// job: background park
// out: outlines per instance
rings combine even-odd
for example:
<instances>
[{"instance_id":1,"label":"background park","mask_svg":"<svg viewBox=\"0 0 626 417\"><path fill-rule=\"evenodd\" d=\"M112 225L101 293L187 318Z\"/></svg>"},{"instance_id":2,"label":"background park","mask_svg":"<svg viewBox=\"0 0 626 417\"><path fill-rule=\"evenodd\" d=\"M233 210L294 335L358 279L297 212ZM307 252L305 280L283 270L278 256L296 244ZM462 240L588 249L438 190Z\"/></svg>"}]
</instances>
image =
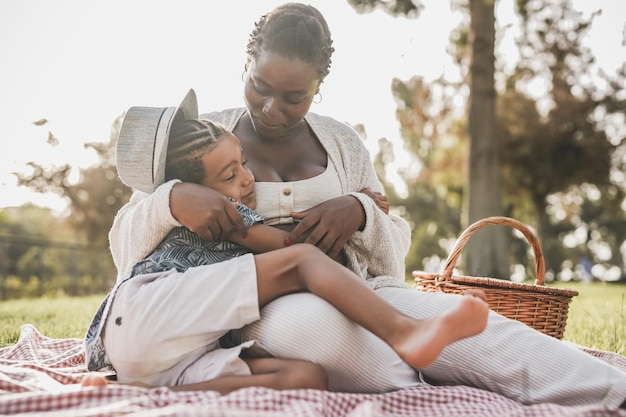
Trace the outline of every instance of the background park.
<instances>
[{"instance_id":1,"label":"background park","mask_svg":"<svg viewBox=\"0 0 626 417\"><path fill-rule=\"evenodd\" d=\"M407 281L413 270L439 271L456 238L472 221L492 215L512 216L531 227L542 243L548 285L573 288L581 292L572 302L565 340L626 355L626 194L626 5L611 1L550 0L506 2L442 1L310 0L328 19L336 48L331 72L321 88L323 100L311 110L346 121L359 132L370 150L392 208L412 225L412 245L406 260ZM0 4L0 50L4 58L0 74L0 123L6 135L0 165L0 347L16 342L21 324L31 323L50 337L82 337L95 310L117 275L108 251L107 234L116 211L129 199L131 191L117 179L114 154L116 135L125 109L133 105L167 106L177 103L191 86L198 92L201 111L240 105L245 45L254 20L280 2L266 0L213 3L112 1L101 4L10 0ZM502 226L483 230L469 242L457 269L465 274L523 281L534 280L534 257L524 237Z\"/></svg>"}]
</instances>

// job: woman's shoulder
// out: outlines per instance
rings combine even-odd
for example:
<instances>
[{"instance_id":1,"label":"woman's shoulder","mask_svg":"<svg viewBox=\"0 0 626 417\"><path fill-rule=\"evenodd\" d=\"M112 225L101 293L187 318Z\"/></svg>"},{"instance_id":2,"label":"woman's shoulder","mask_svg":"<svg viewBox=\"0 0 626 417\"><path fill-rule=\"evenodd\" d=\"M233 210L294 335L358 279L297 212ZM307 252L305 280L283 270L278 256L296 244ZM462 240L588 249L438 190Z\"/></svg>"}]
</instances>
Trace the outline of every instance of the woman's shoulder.
<instances>
[{"instance_id":1,"label":"woman's shoulder","mask_svg":"<svg viewBox=\"0 0 626 417\"><path fill-rule=\"evenodd\" d=\"M324 127L325 129L329 129L341 131L352 131L354 134L354 129L350 125L345 122L342 122L333 117L317 114L318 113L309 112L305 118L311 125Z\"/></svg>"},{"instance_id":2,"label":"woman's shoulder","mask_svg":"<svg viewBox=\"0 0 626 417\"><path fill-rule=\"evenodd\" d=\"M363 141L355 129L346 122L342 122L332 117L322 115L315 113L309 112L305 118L313 130L322 142L329 141L335 142L338 146L342 147L346 146L350 148L358 147L359 148L363 147Z\"/></svg>"},{"instance_id":3,"label":"woman's shoulder","mask_svg":"<svg viewBox=\"0 0 626 417\"><path fill-rule=\"evenodd\" d=\"M358 133L346 122L341 122L333 117L321 115L321 114L309 112L306 116L305 119L313 129L313 130L322 129L332 134L338 134L344 137L347 135L351 135L359 139Z\"/></svg>"}]
</instances>

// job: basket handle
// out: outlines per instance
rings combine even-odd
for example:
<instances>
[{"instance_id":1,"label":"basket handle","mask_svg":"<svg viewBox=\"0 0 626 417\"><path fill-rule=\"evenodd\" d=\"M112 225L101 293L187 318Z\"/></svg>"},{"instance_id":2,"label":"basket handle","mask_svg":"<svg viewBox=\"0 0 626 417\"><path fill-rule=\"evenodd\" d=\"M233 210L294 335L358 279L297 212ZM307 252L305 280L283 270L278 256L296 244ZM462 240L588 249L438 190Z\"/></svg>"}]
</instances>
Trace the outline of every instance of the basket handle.
<instances>
[{"instance_id":1,"label":"basket handle","mask_svg":"<svg viewBox=\"0 0 626 417\"><path fill-rule=\"evenodd\" d=\"M527 226L517 220L507 217L495 216L482 219L475 222L465 229L456 241L446 261L441 277L444 280L451 280L454 268L460 255L462 249L473 234L480 229L489 225L503 225L513 227L523 234L530 244L533 250L535 258L535 272L536 276L535 285L544 285L545 267L544 257L541 247L537 238Z\"/></svg>"}]
</instances>

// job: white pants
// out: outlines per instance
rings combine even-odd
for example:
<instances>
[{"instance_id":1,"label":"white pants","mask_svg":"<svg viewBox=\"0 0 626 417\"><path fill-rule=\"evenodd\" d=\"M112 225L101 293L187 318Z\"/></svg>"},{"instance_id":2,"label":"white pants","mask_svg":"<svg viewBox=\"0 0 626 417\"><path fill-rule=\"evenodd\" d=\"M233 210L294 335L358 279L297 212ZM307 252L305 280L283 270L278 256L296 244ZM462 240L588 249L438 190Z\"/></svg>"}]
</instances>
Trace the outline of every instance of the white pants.
<instances>
[{"instance_id":1,"label":"white pants","mask_svg":"<svg viewBox=\"0 0 626 417\"><path fill-rule=\"evenodd\" d=\"M443 384L462 384L489 390L523 403L553 402L563 405L575 405L603 403L610 408L617 408L626 398L626 373L563 342L534 330L520 323L491 312L486 330L479 335L455 343L447 347L433 364L422 371L427 380ZM347 319L326 302L309 293L300 293L279 298L261 309L261 320L231 333L234 343L251 339L257 340L274 355L278 357L310 360L321 365L328 371L331 390L350 392L382 392L414 385L419 382L417 373L407 365L380 339ZM401 311L418 318L425 318L440 314L456 305L461 296L441 293L421 292L408 286L404 288L381 288L375 291Z\"/></svg>"},{"instance_id":2,"label":"white pants","mask_svg":"<svg viewBox=\"0 0 626 417\"><path fill-rule=\"evenodd\" d=\"M121 284L115 293L104 328L103 339L106 352L117 372L118 380L124 382L139 381L152 385L176 385L200 382L223 375L250 375L249 367L239 357L240 349L252 345L238 346L231 349L220 349L218 339L232 329L238 328L259 319L259 313L256 272L253 256L249 254L228 261L206 266L191 268L183 273L172 270L162 273L139 275Z\"/></svg>"}]
</instances>

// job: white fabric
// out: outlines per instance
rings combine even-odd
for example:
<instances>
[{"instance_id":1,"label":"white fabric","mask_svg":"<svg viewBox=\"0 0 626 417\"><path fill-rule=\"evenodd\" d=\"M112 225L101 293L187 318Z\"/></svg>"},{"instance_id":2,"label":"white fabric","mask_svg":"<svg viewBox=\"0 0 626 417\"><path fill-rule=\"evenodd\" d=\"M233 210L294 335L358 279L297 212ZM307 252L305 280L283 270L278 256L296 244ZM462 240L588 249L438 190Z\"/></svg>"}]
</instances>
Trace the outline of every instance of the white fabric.
<instances>
[{"instance_id":1,"label":"white fabric","mask_svg":"<svg viewBox=\"0 0 626 417\"><path fill-rule=\"evenodd\" d=\"M172 215L169 206L169 196L172 188L180 180L172 180L158 187L153 193L149 194L136 190L131 197L130 201L121 208L116 215L109 236L110 251L117 269L117 281L123 279L136 263L147 257L167 235L172 228L182 226Z\"/></svg>"},{"instance_id":2,"label":"white fabric","mask_svg":"<svg viewBox=\"0 0 626 417\"><path fill-rule=\"evenodd\" d=\"M300 181L282 182L256 182L255 189L257 196L257 205L255 211L263 216L265 225L287 224L293 224L294 220L289 213L305 210L319 203L342 195L342 191L335 164L329 159L326 168L323 173L314 177Z\"/></svg>"},{"instance_id":3,"label":"white fabric","mask_svg":"<svg viewBox=\"0 0 626 417\"><path fill-rule=\"evenodd\" d=\"M336 166L338 179L341 184L341 195L352 195L359 200L365 211L366 221L364 230L355 234L344 247L348 267L362 278L368 278L372 286L397 285L403 283L405 278L404 259L410 245L410 229L405 220L393 214L387 215L379 209L371 198L358 192L368 186L373 191L382 192L382 187L373 168L370 155L359 136L351 127L332 118L309 112L304 118L327 153L329 159ZM199 116L221 123L232 131L246 111L245 107L210 113ZM271 213L258 211L265 218L276 217Z\"/></svg>"},{"instance_id":4,"label":"white fabric","mask_svg":"<svg viewBox=\"0 0 626 417\"><path fill-rule=\"evenodd\" d=\"M585 404L602 402L610 407L617 407L626 397L626 374L560 342L513 321L492 314L486 331L478 337L466 339L447 348L436 362L423 372L426 377L448 385L460 383L492 390L513 399L529 403L552 402L563 404ZM240 340L256 339L276 357L311 360L320 364L328 371L331 388L336 390L359 392L364 391L381 392L417 384L417 373L399 360L396 354L375 336L350 322L324 301L310 294L294 294L277 299L262 309L262 319L231 335ZM345 247L351 269L362 277L366 277L376 291L398 308L416 317L432 316L452 307L458 300L458 295L422 293L404 284L404 259L410 242L407 223L395 216L385 216L371 199L357 192L368 185L376 192L381 189L373 169L369 155L357 134L346 125L318 115L308 114L306 119L336 166L343 193L353 195L361 201L366 213L366 226L363 232L357 232ZM169 211L169 182L150 195L136 193L130 203L122 209L116 218L111 233L111 249L117 266L123 270L149 252L165 235L176 221ZM246 109L232 109L207 115L232 129ZM143 247L132 247L129 242L141 242ZM260 213L271 218L273 213Z\"/></svg>"},{"instance_id":5,"label":"white fabric","mask_svg":"<svg viewBox=\"0 0 626 417\"><path fill-rule=\"evenodd\" d=\"M519 322L509 320L491 311L487 329L478 336L460 341L447 347L434 363L422 372L427 381L448 385L453 384L469 385L498 393L523 403L555 402L565 405L579 405L603 402L610 407L618 406L626 396L626 374L600 360L556 339L536 331ZM320 364L328 371L331 390L355 392L383 392L418 384L420 378L383 341L351 322L324 301L311 294L298 294L277 299L262 309L261 320L229 334L234 343L254 339L276 356L297 359L308 359ZM439 293L420 292L412 288L388 288L379 288L376 293L407 314L419 318L435 316L455 306L461 296Z\"/></svg>"},{"instance_id":6,"label":"white fabric","mask_svg":"<svg viewBox=\"0 0 626 417\"><path fill-rule=\"evenodd\" d=\"M164 273L147 274L134 277L121 284L115 293L104 329L103 340L107 354L117 372L118 378L121 382L139 381L152 385L177 385L182 375L184 383L198 382L227 373L250 374L247 366L239 357L240 348L221 352L218 340L231 329L239 328L260 318L255 265L252 254L246 254L231 260L215 264L191 268L182 273L173 269ZM190 365L194 368L205 370L204 374L194 371L185 372Z\"/></svg>"},{"instance_id":7,"label":"white fabric","mask_svg":"<svg viewBox=\"0 0 626 417\"><path fill-rule=\"evenodd\" d=\"M490 312L489 323L485 331L477 336L460 341L447 347L434 363L422 371L426 377L444 384L460 384L473 386L499 393L523 403L537 403L554 402L564 405L578 405L602 402L613 409L626 399L626 374L614 367L559 340L532 329L521 323ZM455 306L461 296L439 293L426 293L411 289L384 288L376 292L399 309L414 317L423 318L437 315Z\"/></svg>"},{"instance_id":8,"label":"white fabric","mask_svg":"<svg viewBox=\"0 0 626 417\"><path fill-rule=\"evenodd\" d=\"M385 392L418 384L419 380L416 371L402 361L394 351L378 337L351 321L324 300L310 293L300 293L278 298L265 306L261 312L261 320L229 334L229 338L236 344L249 339L254 339L275 356L282 358L308 360L321 365L328 373L330 390L344 392Z\"/></svg>"}]
</instances>

